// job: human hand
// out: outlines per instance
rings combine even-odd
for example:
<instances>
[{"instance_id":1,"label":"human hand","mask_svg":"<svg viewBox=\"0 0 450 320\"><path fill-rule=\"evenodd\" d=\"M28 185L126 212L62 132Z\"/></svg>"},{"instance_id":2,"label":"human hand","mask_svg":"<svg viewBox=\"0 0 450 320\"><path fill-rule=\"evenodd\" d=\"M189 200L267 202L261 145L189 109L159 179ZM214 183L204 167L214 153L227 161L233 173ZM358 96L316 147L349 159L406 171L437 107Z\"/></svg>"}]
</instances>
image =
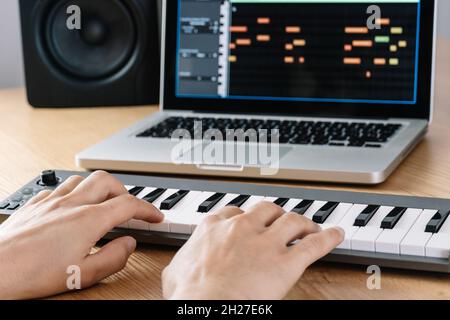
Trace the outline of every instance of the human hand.
<instances>
[{"instance_id":1,"label":"human hand","mask_svg":"<svg viewBox=\"0 0 450 320\"><path fill-rule=\"evenodd\" d=\"M215 215L207 217L194 233L188 242L177 254L163 273L163 290L165 298L174 299L282 299L302 275L307 267L330 252L344 240L344 230L333 228L322 231L320 227L312 221L295 213L285 213L280 207L268 202L262 202L245 213L236 207L226 207ZM302 239L294 245L288 246L297 239Z\"/></svg>"},{"instance_id":2,"label":"human hand","mask_svg":"<svg viewBox=\"0 0 450 320\"><path fill-rule=\"evenodd\" d=\"M44 191L39 194L0 226L0 299L23 299L44 297L68 291L66 282L69 275L66 273L69 266L79 266L81 273L81 287L86 288L123 269L136 246L136 241L130 237L122 237L108 243L96 253L91 254L91 250L104 235L115 227L131 219L139 219L154 223L163 221L163 214L150 204L128 194L123 184L107 173L100 171L85 179L78 176L71 177L54 191Z\"/></svg>"}]
</instances>

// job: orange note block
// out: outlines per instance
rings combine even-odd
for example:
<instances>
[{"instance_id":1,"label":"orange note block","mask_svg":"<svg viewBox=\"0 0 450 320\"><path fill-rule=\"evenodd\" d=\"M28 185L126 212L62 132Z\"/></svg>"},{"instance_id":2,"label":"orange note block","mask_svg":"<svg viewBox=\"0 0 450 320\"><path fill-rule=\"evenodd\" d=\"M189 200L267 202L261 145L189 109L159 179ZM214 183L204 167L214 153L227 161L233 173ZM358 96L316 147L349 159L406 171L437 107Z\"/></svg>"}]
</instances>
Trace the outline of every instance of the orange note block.
<instances>
[{"instance_id":1,"label":"orange note block","mask_svg":"<svg viewBox=\"0 0 450 320\"><path fill-rule=\"evenodd\" d=\"M270 18L266 17L260 17L257 19L257 23L260 24L270 24L271 21Z\"/></svg>"},{"instance_id":2,"label":"orange note block","mask_svg":"<svg viewBox=\"0 0 450 320\"><path fill-rule=\"evenodd\" d=\"M366 27L346 27L345 29L345 33L350 34L368 34L369 32L368 28Z\"/></svg>"},{"instance_id":3,"label":"orange note block","mask_svg":"<svg viewBox=\"0 0 450 320\"><path fill-rule=\"evenodd\" d=\"M231 32L234 33L244 33L248 32L248 27L246 26L231 26L230 29Z\"/></svg>"},{"instance_id":4,"label":"orange note block","mask_svg":"<svg viewBox=\"0 0 450 320\"><path fill-rule=\"evenodd\" d=\"M286 56L284 59L284 62L288 64L290 64L294 63L294 57L290 56Z\"/></svg>"},{"instance_id":5,"label":"orange note block","mask_svg":"<svg viewBox=\"0 0 450 320\"><path fill-rule=\"evenodd\" d=\"M288 44L285 44L285 49L289 51L293 50L294 49L294 45L290 43L286 43Z\"/></svg>"},{"instance_id":6,"label":"orange note block","mask_svg":"<svg viewBox=\"0 0 450 320\"><path fill-rule=\"evenodd\" d=\"M356 47L372 47L373 45L373 41L371 40L354 40L352 43L353 46Z\"/></svg>"},{"instance_id":7,"label":"orange note block","mask_svg":"<svg viewBox=\"0 0 450 320\"><path fill-rule=\"evenodd\" d=\"M360 65L361 63L361 58L355 57L348 57L344 58L344 64L351 65Z\"/></svg>"},{"instance_id":8,"label":"orange note block","mask_svg":"<svg viewBox=\"0 0 450 320\"><path fill-rule=\"evenodd\" d=\"M348 44L344 45L344 50L348 52L351 51L352 51L352 45Z\"/></svg>"},{"instance_id":9,"label":"orange note block","mask_svg":"<svg viewBox=\"0 0 450 320\"><path fill-rule=\"evenodd\" d=\"M251 39L241 38L236 40L236 44L240 46L248 46L252 44L252 43Z\"/></svg>"},{"instance_id":10,"label":"orange note block","mask_svg":"<svg viewBox=\"0 0 450 320\"><path fill-rule=\"evenodd\" d=\"M293 45L296 46L305 46L306 44L306 40L302 39L296 39L293 41Z\"/></svg>"},{"instance_id":11,"label":"orange note block","mask_svg":"<svg viewBox=\"0 0 450 320\"><path fill-rule=\"evenodd\" d=\"M271 40L271 39L270 35L260 34L262 35L257 35L257 41L262 42L267 42Z\"/></svg>"},{"instance_id":12,"label":"orange note block","mask_svg":"<svg viewBox=\"0 0 450 320\"><path fill-rule=\"evenodd\" d=\"M298 26L286 26L285 30L287 34L288 33L299 33L301 32L301 28Z\"/></svg>"},{"instance_id":13,"label":"orange note block","mask_svg":"<svg viewBox=\"0 0 450 320\"><path fill-rule=\"evenodd\" d=\"M374 58L374 64L377 65L386 65L386 59L384 58Z\"/></svg>"}]
</instances>

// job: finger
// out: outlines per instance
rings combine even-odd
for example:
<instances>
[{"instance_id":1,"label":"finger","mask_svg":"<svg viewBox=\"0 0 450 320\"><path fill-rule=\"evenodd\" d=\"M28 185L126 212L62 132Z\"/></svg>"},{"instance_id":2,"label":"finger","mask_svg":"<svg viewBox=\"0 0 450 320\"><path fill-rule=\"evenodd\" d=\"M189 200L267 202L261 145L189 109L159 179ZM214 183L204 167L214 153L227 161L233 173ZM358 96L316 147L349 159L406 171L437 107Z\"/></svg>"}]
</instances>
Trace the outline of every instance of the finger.
<instances>
[{"instance_id":1,"label":"finger","mask_svg":"<svg viewBox=\"0 0 450 320\"><path fill-rule=\"evenodd\" d=\"M305 269L313 263L323 257L329 253L334 249L343 241L344 237L344 231L340 228L331 228L320 232L309 235L290 248L290 253L300 266L301 266Z\"/></svg>"},{"instance_id":2,"label":"finger","mask_svg":"<svg viewBox=\"0 0 450 320\"><path fill-rule=\"evenodd\" d=\"M83 177L79 176L71 176L62 184L57 188L54 191L51 196L51 198L60 197L64 196L68 194L74 190L84 179Z\"/></svg>"},{"instance_id":3,"label":"finger","mask_svg":"<svg viewBox=\"0 0 450 320\"><path fill-rule=\"evenodd\" d=\"M92 220L92 224L97 230L101 225L100 231L104 233L108 232L117 226L126 222L132 219L142 220L151 223L161 223L164 219L164 215L156 208L151 204L128 194L124 194L97 205L91 206L94 212L89 214L88 219Z\"/></svg>"},{"instance_id":4,"label":"finger","mask_svg":"<svg viewBox=\"0 0 450 320\"><path fill-rule=\"evenodd\" d=\"M123 194L127 194L127 190L121 182L110 174L103 171L96 171L82 182L69 194L70 198L68 201L80 205L97 204L118 196Z\"/></svg>"},{"instance_id":5,"label":"finger","mask_svg":"<svg viewBox=\"0 0 450 320\"><path fill-rule=\"evenodd\" d=\"M309 219L305 217L295 213L287 213L282 216L278 219L269 227L268 234L272 235L277 238L281 239L283 243L288 244L297 239L301 239L310 234L320 232L321 230L320 226Z\"/></svg>"},{"instance_id":6,"label":"finger","mask_svg":"<svg viewBox=\"0 0 450 320\"><path fill-rule=\"evenodd\" d=\"M123 237L111 241L94 254L87 256L81 266L82 273L81 274L81 282L83 289L94 285L100 281L122 270L125 266L130 256L134 251L136 247L136 241L130 237Z\"/></svg>"},{"instance_id":7,"label":"finger","mask_svg":"<svg viewBox=\"0 0 450 320\"><path fill-rule=\"evenodd\" d=\"M250 208L247 212L248 217L254 220L255 224L262 225L266 227L270 225L284 214L285 212L281 207L271 202L263 201Z\"/></svg>"},{"instance_id":8,"label":"finger","mask_svg":"<svg viewBox=\"0 0 450 320\"><path fill-rule=\"evenodd\" d=\"M41 191L34 197L30 199L24 207L30 205L35 204L45 199L51 195L52 193L52 191L50 190L45 190Z\"/></svg>"},{"instance_id":9,"label":"finger","mask_svg":"<svg viewBox=\"0 0 450 320\"><path fill-rule=\"evenodd\" d=\"M227 206L217 212L216 216L221 219L229 219L238 215L240 215L244 213L244 211L237 207L233 206Z\"/></svg>"}]
</instances>

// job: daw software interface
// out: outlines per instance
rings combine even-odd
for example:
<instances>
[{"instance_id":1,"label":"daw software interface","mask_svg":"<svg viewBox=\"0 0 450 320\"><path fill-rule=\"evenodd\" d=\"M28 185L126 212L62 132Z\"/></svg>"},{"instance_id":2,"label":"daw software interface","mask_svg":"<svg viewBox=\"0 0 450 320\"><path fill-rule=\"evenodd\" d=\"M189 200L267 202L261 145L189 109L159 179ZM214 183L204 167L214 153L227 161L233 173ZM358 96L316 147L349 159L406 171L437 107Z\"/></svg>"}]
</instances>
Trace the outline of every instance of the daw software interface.
<instances>
[{"instance_id":1,"label":"daw software interface","mask_svg":"<svg viewBox=\"0 0 450 320\"><path fill-rule=\"evenodd\" d=\"M358 0L318 0L179 0L178 23L176 90L177 97L287 101L406 104L414 105L417 99L420 21L420 0L377 1ZM368 10L370 6L376 6L381 14L374 20Z\"/></svg>"}]
</instances>

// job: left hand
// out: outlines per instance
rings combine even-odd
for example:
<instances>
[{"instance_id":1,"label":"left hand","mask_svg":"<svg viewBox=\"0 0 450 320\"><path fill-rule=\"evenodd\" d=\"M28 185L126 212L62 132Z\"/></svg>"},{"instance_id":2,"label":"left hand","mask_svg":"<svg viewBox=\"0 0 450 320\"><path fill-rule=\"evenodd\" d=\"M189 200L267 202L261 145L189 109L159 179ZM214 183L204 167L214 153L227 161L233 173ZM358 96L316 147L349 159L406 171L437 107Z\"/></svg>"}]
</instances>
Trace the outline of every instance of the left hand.
<instances>
[{"instance_id":1,"label":"left hand","mask_svg":"<svg viewBox=\"0 0 450 320\"><path fill-rule=\"evenodd\" d=\"M87 179L77 176L71 177L54 191L44 191L39 194L0 226L0 299L22 299L46 297L67 291L68 266L77 266L81 272L81 287L86 288L123 269L136 246L136 241L130 237L122 237L110 242L97 252L91 255L91 250L104 235L115 227L131 219L140 219L152 223L157 223L163 221L163 214L152 205L129 194L121 182L105 172L100 171L93 174Z\"/></svg>"}]
</instances>

